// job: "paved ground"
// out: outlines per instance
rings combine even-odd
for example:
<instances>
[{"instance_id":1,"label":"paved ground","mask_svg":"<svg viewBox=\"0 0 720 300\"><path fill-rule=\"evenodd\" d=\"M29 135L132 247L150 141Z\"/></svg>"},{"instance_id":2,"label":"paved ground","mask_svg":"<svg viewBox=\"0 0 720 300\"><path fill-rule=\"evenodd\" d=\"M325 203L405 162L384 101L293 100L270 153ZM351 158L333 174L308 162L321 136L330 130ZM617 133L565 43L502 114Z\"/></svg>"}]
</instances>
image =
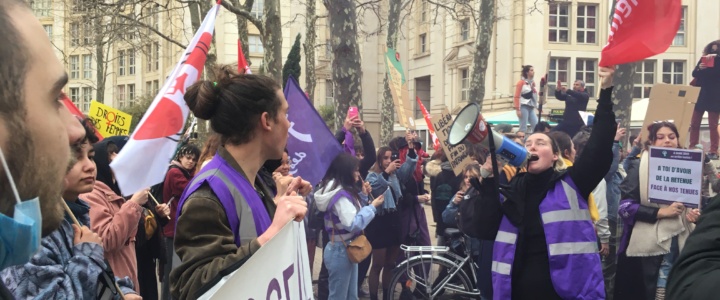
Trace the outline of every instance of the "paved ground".
<instances>
[{"instance_id":1,"label":"paved ground","mask_svg":"<svg viewBox=\"0 0 720 300\"><path fill-rule=\"evenodd\" d=\"M435 230L435 223L433 219L432 214L431 206L428 204L424 206L427 219L430 228L429 232L431 233L431 240L433 245L437 244L436 243L436 238L433 234ZM318 278L322 262L322 250L318 247L315 254L313 270L313 281L316 282ZM368 289L367 280L365 280L362 289L367 291ZM317 296L317 283L313 284L313 290ZM360 297L360 299L368 299L370 298Z\"/></svg>"}]
</instances>

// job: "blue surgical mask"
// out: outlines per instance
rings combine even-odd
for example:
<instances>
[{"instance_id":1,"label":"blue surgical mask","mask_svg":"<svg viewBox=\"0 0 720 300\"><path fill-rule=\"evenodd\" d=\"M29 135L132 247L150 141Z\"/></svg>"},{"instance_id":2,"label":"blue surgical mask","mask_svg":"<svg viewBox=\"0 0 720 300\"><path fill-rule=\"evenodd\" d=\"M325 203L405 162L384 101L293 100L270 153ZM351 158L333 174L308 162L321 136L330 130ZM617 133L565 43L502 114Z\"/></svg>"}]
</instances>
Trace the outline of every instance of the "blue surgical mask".
<instances>
[{"instance_id":1,"label":"blue surgical mask","mask_svg":"<svg viewBox=\"0 0 720 300\"><path fill-rule=\"evenodd\" d=\"M0 148L0 160L10 183L16 202L14 213L12 218L0 213L0 270L10 266L27 263L39 248L41 240L41 231L42 219L38 197L25 201L21 201L19 194L2 151Z\"/></svg>"}]
</instances>

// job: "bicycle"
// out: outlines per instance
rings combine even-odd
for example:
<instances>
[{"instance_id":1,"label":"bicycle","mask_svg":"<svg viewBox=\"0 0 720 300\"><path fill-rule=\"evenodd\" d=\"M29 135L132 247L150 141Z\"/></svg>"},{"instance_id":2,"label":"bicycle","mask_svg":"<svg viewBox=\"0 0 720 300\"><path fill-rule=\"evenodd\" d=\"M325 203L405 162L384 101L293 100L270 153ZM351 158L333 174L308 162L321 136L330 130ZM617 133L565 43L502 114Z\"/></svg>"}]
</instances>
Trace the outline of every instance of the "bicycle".
<instances>
[{"instance_id":1,"label":"bicycle","mask_svg":"<svg viewBox=\"0 0 720 300\"><path fill-rule=\"evenodd\" d=\"M400 245L407 258L395 268L388 294L383 296L384 300L406 299L412 293L411 299L480 299L480 290L476 287L477 277L476 272L478 267L468 249L469 243L465 242L466 237L457 229L448 228L445 233L449 245L457 244L455 247L441 246L414 246ZM472 281L466 272L472 273ZM402 284L402 289L397 289L398 284Z\"/></svg>"}]
</instances>

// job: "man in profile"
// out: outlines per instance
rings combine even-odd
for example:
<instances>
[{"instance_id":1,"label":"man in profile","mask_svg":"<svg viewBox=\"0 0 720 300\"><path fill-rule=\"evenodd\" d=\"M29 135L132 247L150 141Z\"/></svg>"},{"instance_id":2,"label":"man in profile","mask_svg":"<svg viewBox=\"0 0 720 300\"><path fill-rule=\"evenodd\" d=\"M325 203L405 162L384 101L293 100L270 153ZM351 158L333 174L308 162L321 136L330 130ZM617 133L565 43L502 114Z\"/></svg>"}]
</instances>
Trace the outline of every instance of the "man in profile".
<instances>
[{"instance_id":1,"label":"man in profile","mask_svg":"<svg viewBox=\"0 0 720 300\"><path fill-rule=\"evenodd\" d=\"M70 145L81 141L85 131L77 120L60 101L62 90L68 80L64 67L55 55L46 33L25 2L18 0L2 0L0 4L0 40L4 41L0 51L0 150L2 154L0 164L0 269L13 265L23 264L34 254L39 246L41 237L57 229L64 216L61 195L64 176L71 164ZM0 283L0 299L13 298Z\"/></svg>"}]
</instances>

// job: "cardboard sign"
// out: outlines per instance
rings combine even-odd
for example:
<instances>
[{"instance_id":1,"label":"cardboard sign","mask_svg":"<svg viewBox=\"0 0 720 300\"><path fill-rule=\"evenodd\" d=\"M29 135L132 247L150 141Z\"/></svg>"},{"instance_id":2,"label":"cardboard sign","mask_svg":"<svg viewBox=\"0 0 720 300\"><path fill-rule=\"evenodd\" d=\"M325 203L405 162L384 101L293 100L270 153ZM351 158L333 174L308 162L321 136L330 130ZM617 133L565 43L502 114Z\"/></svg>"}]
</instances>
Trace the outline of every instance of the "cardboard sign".
<instances>
[{"instance_id":1,"label":"cardboard sign","mask_svg":"<svg viewBox=\"0 0 720 300\"><path fill-rule=\"evenodd\" d=\"M469 155L465 145L461 144L456 146L450 146L448 139L448 135L453 121L452 116L448 109L446 107L441 114L432 115L433 126L436 130L436 134L444 151L445 152L456 176L462 174L466 166L474 162Z\"/></svg>"},{"instance_id":2,"label":"cardboard sign","mask_svg":"<svg viewBox=\"0 0 720 300\"><path fill-rule=\"evenodd\" d=\"M701 150L689 150L673 148L655 147L650 147L649 158L648 198L650 202L654 203L670 205L674 202L681 202L687 207L698 208L701 199L701 195L703 158L703 154Z\"/></svg>"},{"instance_id":3,"label":"cardboard sign","mask_svg":"<svg viewBox=\"0 0 720 300\"><path fill-rule=\"evenodd\" d=\"M395 109L398 116L398 122L404 127L408 129L415 129L414 118L414 113L411 102L409 100L409 93L403 69L399 59L399 55L393 48L388 48L385 58L390 90L392 95Z\"/></svg>"},{"instance_id":4,"label":"cardboard sign","mask_svg":"<svg viewBox=\"0 0 720 300\"><path fill-rule=\"evenodd\" d=\"M663 84L655 84L652 88L644 121L640 133L643 141L647 141L648 137L648 132L647 127L651 124L658 121L667 121L672 120L677 127L680 136L679 143L681 147L688 147L691 145L686 145L689 137L688 133L693 110L699 94L700 88L691 86Z\"/></svg>"},{"instance_id":5,"label":"cardboard sign","mask_svg":"<svg viewBox=\"0 0 720 300\"><path fill-rule=\"evenodd\" d=\"M292 222L288 224L244 263L239 269L224 277L198 299L204 300L211 299L285 299L308 300L313 299L312 281L304 228L304 222Z\"/></svg>"},{"instance_id":6,"label":"cardboard sign","mask_svg":"<svg viewBox=\"0 0 720 300\"><path fill-rule=\"evenodd\" d=\"M90 111L88 112L88 116L91 120L99 133L104 137L126 135L130 135L129 131L132 117L131 115L93 100L90 106Z\"/></svg>"}]
</instances>

